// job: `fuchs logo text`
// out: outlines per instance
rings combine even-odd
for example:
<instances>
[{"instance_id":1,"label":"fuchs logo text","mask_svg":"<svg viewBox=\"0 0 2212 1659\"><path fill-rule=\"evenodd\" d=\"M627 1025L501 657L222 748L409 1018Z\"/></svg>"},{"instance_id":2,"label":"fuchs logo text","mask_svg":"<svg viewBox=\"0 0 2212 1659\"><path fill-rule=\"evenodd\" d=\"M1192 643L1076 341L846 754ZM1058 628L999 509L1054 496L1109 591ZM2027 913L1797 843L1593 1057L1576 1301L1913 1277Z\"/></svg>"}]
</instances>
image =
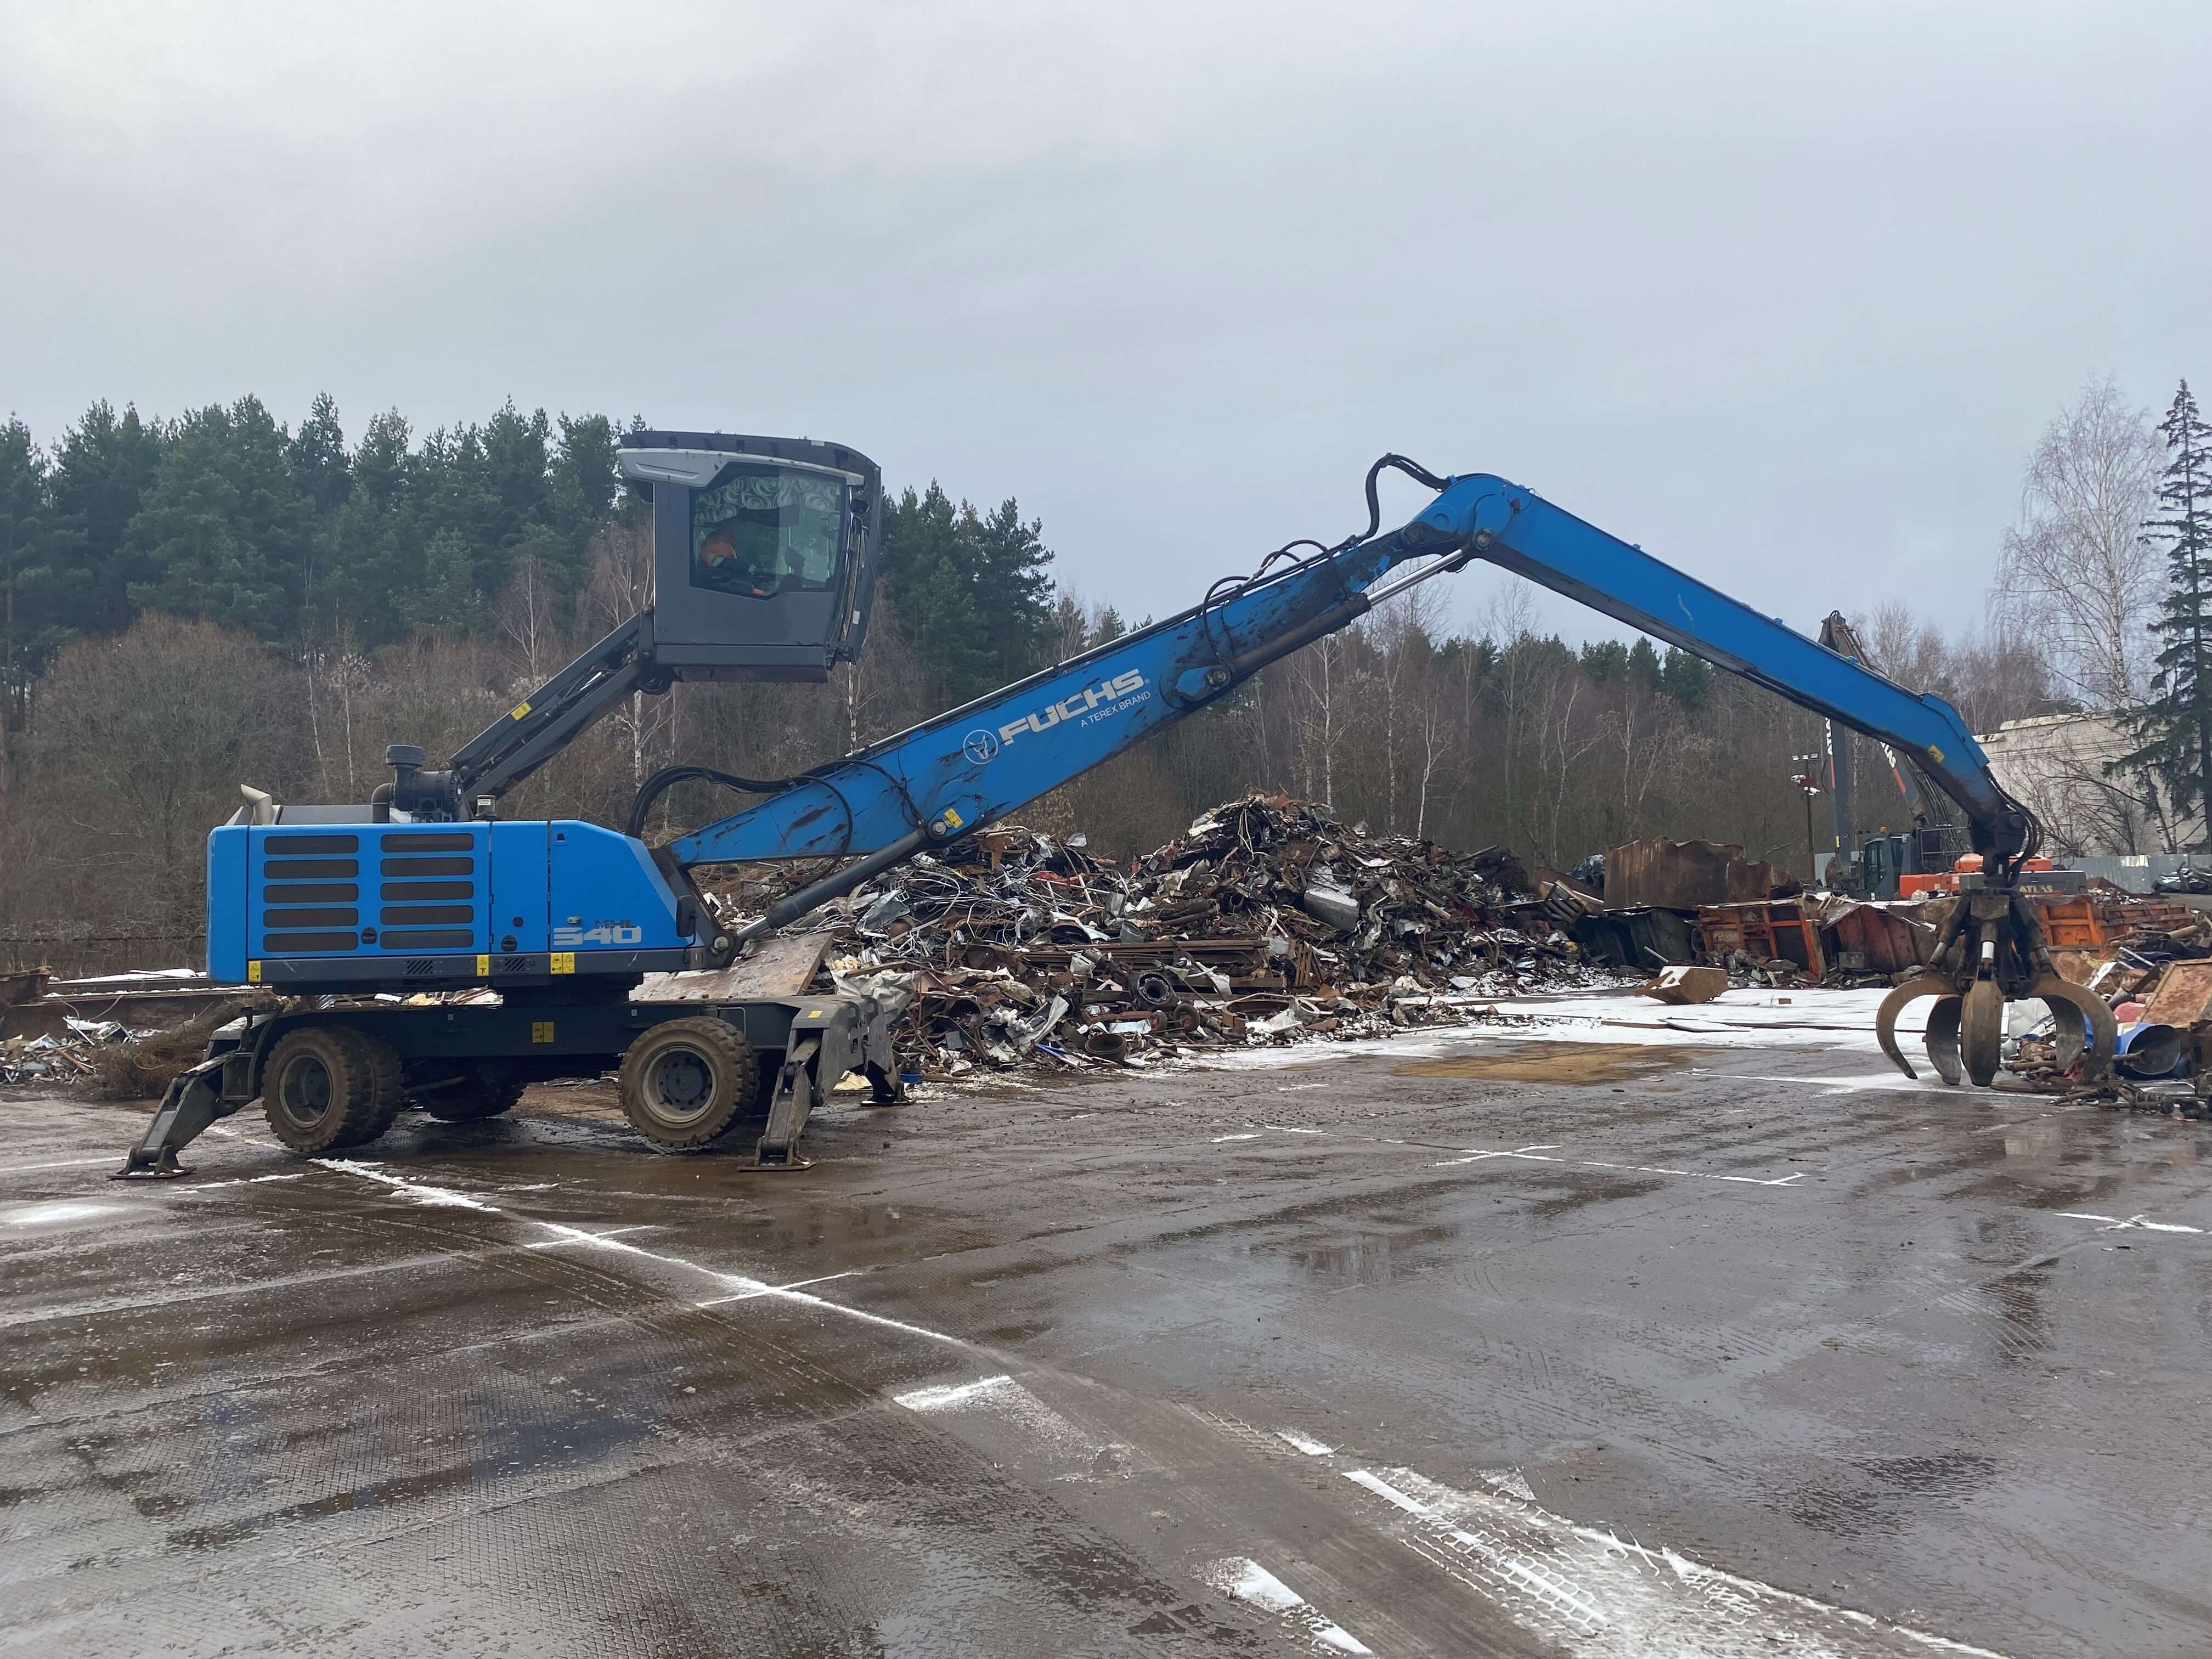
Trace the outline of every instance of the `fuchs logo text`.
<instances>
[{"instance_id":1,"label":"fuchs logo text","mask_svg":"<svg viewBox=\"0 0 2212 1659\"><path fill-rule=\"evenodd\" d=\"M1024 732L1043 733L1064 720L1075 720L1105 705L1118 705L1145 692L1146 682L1141 672L1132 670L1085 689L997 728L1000 741L1008 744Z\"/></svg>"}]
</instances>

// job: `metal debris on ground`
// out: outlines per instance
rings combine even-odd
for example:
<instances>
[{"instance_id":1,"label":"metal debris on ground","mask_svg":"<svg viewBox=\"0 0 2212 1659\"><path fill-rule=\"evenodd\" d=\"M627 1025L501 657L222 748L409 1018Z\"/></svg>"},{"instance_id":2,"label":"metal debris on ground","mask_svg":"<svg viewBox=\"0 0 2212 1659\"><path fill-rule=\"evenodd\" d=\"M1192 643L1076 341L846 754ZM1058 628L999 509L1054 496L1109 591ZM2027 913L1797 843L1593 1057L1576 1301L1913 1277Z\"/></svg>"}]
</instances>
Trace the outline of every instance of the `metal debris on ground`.
<instances>
[{"instance_id":1,"label":"metal debris on ground","mask_svg":"<svg viewBox=\"0 0 2212 1659\"><path fill-rule=\"evenodd\" d=\"M824 973L848 982L892 973L908 980L914 994L897 1039L902 1070L928 1079L1023 1065L1141 1064L1180 1049L1364 1036L1468 1018L1477 1000L1534 990L1619 984L1618 975L1593 964L1572 935L1583 905L1559 883L1535 883L1513 854L1496 847L1461 854L1427 841L1370 836L1313 804L1257 794L1209 811L1178 838L1123 869L1089 854L1082 835L1063 840L1010 826L982 831L939 857L921 856L839 902L828 916L838 931Z\"/></svg>"},{"instance_id":2,"label":"metal debris on ground","mask_svg":"<svg viewBox=\"0 0 2212 1659\"><path fill-rule=\"evenodd\" d=\"M11 1085L70 1081L95 1075L99 1069L98 1054L105 1046L126 1042L132 1034L116 1022L68 1018L63 1034L48 1033L0 1038L0 1084Z\"/></svg>"}]
</instances>

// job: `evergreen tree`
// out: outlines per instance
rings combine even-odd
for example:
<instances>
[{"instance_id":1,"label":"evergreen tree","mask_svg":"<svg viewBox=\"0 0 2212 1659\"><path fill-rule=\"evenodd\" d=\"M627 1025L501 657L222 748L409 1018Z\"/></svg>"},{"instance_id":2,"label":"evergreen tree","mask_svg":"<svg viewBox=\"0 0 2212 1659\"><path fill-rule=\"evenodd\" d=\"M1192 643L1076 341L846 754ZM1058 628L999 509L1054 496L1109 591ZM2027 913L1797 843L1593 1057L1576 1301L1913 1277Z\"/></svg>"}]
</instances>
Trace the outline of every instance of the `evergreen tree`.
<instances>
[{"instance_id":1,"label":"evergreen tree","mask_svg":"<svg viewBox=\"0 0 2212 1659\"><path fill-rule=\"evenodd\" d=\"M127 592L131 582L146 580L153 574L128 542L128 531L152 485L167 435L165 424L144 422L131 405L118 417L105 400L94 403L78 423L65 431L56 450L49 485L53 513L53 556L57 592L56 624L75 631L115 633L128 624L137 610Z\"/></svg>"},{"instance_id":2,"label":"evergreen tree","mask_svg":"<svg viewBox=\"0 0 2212 1659\"><path fill-rule=\"evenodd\" d=\"M372 645L398 638L405 629L398 604L421 571L409 568L407 532L411 500L411 430L396 409L372 417L353 458L350 489L336 518L332 548L323 578L323 595L334 626L360 643Z\"/></svg>"},{"instance_id":3,"label":"evergreen tree","mask_svg":"<svg viewBox=\"0 0 2212 1659\"><path fill-rule=\"evenodd\" d=\"M29 429L12 416L0 429L0 759L5 759L7 732L22 730L29 687L59 641L60 629L52 621L40 590L50 582L51 520L46 458L32 442Z\"/></svg>"},{"instance_id":4,"label":"evergreen tree","mask_svg":"<svg viewBox=\"0 0 2212 1659\"><path fill-rule=\"evenodd\" d=\"M979 606L987 622L993 657L994 684L1015 680L1048 662L1055 583L1048 571L1054 555L1042 544L1041 519L1023 522L1015 500L1010 497L987 518L968 512L963 523L975 546L980 581Z\"/></svg>"},{"instance_id":5,"label":"evergreen tree","mask_svg":"<svg viewBox=\"0 0 2212 1659\"><path fill-rule=\"evenodd\" d=\"M1669 646L1660 669L1660 684L1668 695L1687 708L1702 708L1711 696L1714 682L1712 665L1694 653Z\"/></svg>"},{"instance_id":6,"label":"evergreen tree","mask_svg":"<svg viewBox=\"0 0 2212 1659\"><path fill-rule=\"evenodd\" d=\"M2110 772L2154 773L2165 782L2178 810L2212 809L2212 434L2184 380L2159 429L2171 456L2156 492L2161 510L2143 525L2149 541L2164 543L2167 556L2167 592L2153 629L2160 641L2149 701L2130 718L2137 748L2106 769Z\"/></svg>"},{"instance_id":7,"label":"evergreen tree","mask_svg":"<svg viewBox=\"0 0 2212 1659\"><path fill-rule=\"evenodd\" d=\"M1580 664L1583 675L1595 684L1602 684L1626 674L1629 667L1628 648L1618 640L1586 641L1580 653Z\"/></svg>"},{"instance_id":8,"label":"evergreen tree","mask_svg":"<svg viewBox=\"0 0 2212 1659\"><path fill-rule=\"evenodd\" d=\"M526 418L519 413L510 397L482 429L479 437L485 492L493 507L473 553L476 586L481 592L495 592L504 586L515 548L548 535L554 516L551 498L551 423L542 407Z\"/></svg>"},{"instance_id":9,"label":"evergreen tree","mask_svg":"<svg viewBox=\"0 0 2212 1659\"><path fill-rule=\"evenodd\" d=\"M161 457L153 485L126 538L151 568L150 579L129 584L129 598L139 605L253 630L267 639L286 633L304 576L313 524L313 506L291 474L286 434L258 398L248 394L230 406L211 405L181 418Z\"/></svg>"},{"instance_id":10,"label":"evergreen tree","mask_svg":"<svg viewBox=\"0 0 2212 1659\"><path fill-rule=\"evenodd\" d=\"M614 422L605 416L589 416L573 419L563 414L557 421L559 437L552 462L547 506L554 537L545 563L564 591L573 592L582 584L585 550L592 538L620 510L626 513L631 505L622 490L617 462L618 439Z\"/></svg>"},{"instance_id":11,"label":"evergreen tree","mask_svg":"<svg viewBox=\"0 0 2212 1659\"><path fill-rule=\"evenodd\" d=\"M482 631L489 619L488 607L474 583L472 551L460 532L451 529L438 532L422 550L422 580L400 599L399 610L413 627L434 632L464 633Z\"/></svg>"},{"instance_id":12,"label":"evergreen tree","mask_svg":"<svg viewBox=\"0 0 2212 1659\"><path fill-rule=\"evenodd\" d=\"M886 502L880 560L881 579L903 623L909 644L922 665L932 697L944 703L963 701L999 682L989 678L991 659L978 613L973 552L963 533L963 517L973 518L972 507L957 507L934 480L921 495L908 487L899 498Z\"/></svg>"},{"instance_id":13,"label":"evergreen tree","mask_svg":"<svg viewBox=\"0 0 2212 1659\"><path fill-rule=\"evenodd\" d=\"M1650 638L1639 635L1628 654L1626 665L1629 676L1634 683L1648 690L1663 690L1663 665Z\"/></svg>"},{"instance_id":14,"label":"evergreen tree","mask_svg":"<svg viewBox=\"0 0 2212 1659\"><path fill-rule=\"evenodd\" d=\"M295 483L310 501L319 520L335 514L351 490L351 467L335 402L329 393L324 392L314 398L310 413L288 446L287 459Z\"/></svg>"},{"instance_id":15,"label":"evergreen tree","mask_svg":"<svg viewBox=\"0 0 2212 1659\"><path fill-rule=\"evenodd\" d=\"M963 702L1031 672L1048 658L1054 623L1053 586L1046 569L1054 556L1042 543L1041 521L1023 522L1012 498L986 519L964 501L957 507L934 481L921 495L910 488L886 505L881 564L882 580L901 617L907 637L928 679L931 696L943 704Z\"/></svg>"}]
</instances>

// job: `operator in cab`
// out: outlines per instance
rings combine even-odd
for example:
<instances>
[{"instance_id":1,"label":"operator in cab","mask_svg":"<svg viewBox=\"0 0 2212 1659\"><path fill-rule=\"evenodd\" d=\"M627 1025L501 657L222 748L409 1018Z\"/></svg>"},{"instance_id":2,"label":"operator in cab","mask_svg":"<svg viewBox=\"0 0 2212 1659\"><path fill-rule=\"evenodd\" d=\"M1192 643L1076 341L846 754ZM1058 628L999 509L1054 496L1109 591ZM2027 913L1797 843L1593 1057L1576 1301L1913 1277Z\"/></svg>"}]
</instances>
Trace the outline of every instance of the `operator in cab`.
<instances>
[{"instance_id":1,"label":"operator in cab","mask_svg":"<svg viewBox=\"0 0 2212 1659\"><path fill-rule=\"evenodd\" d=\"M826 587L833 575L842 526L842 497L836 483L783 471L739 465L715 487L700 493L693 507L693 584L715 592L760 599L791 587Z\"/></svg>"}]
</instances>

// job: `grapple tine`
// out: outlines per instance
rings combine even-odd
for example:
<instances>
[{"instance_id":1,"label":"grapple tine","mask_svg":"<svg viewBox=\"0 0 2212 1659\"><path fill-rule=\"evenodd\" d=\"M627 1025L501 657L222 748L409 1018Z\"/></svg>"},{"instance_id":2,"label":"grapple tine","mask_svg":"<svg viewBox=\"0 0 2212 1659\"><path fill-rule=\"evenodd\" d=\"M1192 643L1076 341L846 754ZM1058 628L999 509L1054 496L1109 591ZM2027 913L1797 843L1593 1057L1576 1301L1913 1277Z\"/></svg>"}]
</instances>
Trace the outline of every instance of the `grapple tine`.
<instances>
[{"instance_id":1,"label":"grapple tine","mask_svg":"<svg viewBox=\"0 0 2212 1659\"><path fill-rule=\"evenodd\" d=\"M2054 1028L2052 1042L2055 1063L2061 1071L2069 1068L2083 1054L2087 1042L2087 1025L2081 1011L2071 1001L2063 997L2045 998L2053 1019Z\"/></svg>"},{"instance_id":2,"label":"grapple tine","mask_svg":"<svg viewBox=\"0 0 2212 1659\"><path fill-rule=\"evenodd\" d=\"M2062 1039L2059 1052L2061 1065L2071 1065L2064 1057L2063 1036L2067 1029L2067 1017L2058 1012L2063 1006L2073 1014L2086 1030L2089 1047L2085 1057L2077 1049L2075 1057L2085 1059L2083 1075L2091 1081L2100 1081L2110 1074L2118 1044L2118 1024L2110 1008L2094 994L2052 972L2039 975L2027 994L2045 1000L2057 1016Z\"/></svg>"},{"instance_id":3,"label":"grapple tine","mask_svg":"<svg viewBox=\"0 0 2212 1659\"><path fill-rule=\"evenodd\" d=\"M1966 1073L1976 1086L1987 1087L1993 1083L2000 1065L2005 1000L1999 986L1993 979L1979 979L1968 988L1960 1003L1961 1042Z\"/></svg>"},{"instance_id":4,"label":"grapple tine","mask_svg":"<svg viewBox=\"0 0 2212 1659\"><path fill-rule=\"evenodd\" d=\"M1929 1012L1925 1041L1930 1060L1945 1084L1954 1086L1960 1084L1965 1073L1961 1062L1960 1037L1963 998L1954 994L1942 996Z\"/></svg>"},{"instance_id":5,"label":"grapple tine","mask_svg":"<svg viewBox=\"0 0 2212 1659\"><path fill-rule=\"evenodd\" d=\"M1948 977L1933 974L1923 974L1905 981L1888 993L1878 1009L1875 1026L1878 1042L1883 1052L1906 1077L1917 1079L1917 1073L1900 1049L1896 1038L1897 1017L1906 1005L1922 996L1956 997L1958 988ZM1957 1081L1955 1074L1946 1080Z\"/></svg>"}]
</instances>

